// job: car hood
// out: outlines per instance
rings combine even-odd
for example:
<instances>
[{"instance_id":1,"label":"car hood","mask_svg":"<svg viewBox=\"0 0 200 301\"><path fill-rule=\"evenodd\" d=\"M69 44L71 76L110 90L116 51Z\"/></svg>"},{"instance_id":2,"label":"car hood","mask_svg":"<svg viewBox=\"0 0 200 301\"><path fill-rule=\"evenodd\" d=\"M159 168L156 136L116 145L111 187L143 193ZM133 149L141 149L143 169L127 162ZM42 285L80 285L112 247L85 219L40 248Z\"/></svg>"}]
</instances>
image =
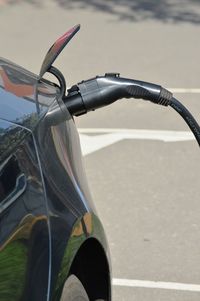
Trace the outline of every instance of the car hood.
<instances>
[{"instance_id":1,"label":"car hood","mask_svg":"<svg viewBox=\"0 0 200 301\"><path fill-rule=\"evenodd\" d=\"M0 58L0 119L2 119L22 126L31 130L35 127L39 120L44 116L55 99L59 97L59 88L50 82L45 80L38 80L38 76L11 62L7 60Z\"/></svg>"}]
</instances>

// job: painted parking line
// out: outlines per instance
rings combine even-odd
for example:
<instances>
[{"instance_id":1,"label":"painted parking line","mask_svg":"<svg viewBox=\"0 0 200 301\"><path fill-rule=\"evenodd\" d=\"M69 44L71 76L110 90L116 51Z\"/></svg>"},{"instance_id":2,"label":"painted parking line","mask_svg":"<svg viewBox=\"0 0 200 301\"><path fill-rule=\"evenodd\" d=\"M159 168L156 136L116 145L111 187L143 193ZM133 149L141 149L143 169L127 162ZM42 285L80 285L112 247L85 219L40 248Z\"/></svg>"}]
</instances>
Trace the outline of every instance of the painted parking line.
<instances>
[{"instance_id":1,"label":"painted parking line","mask_svg":"<svg viewBox=\"0 0 200 301\"><path fill-rule=\"evenodd\" d=\"M146 140L150 140L167 142L190 141L195 139L192 133L188 131L167 131L147 130L125 129L118 129L96 128L80 128L78 130L80 134L80 139L82 151L83 155L87 155L106 147L126 139ZM88 134L93 134L92 136Z\"/></svg>"},{"instance_id":2,"label":"painted parking line","mask_svg":"<svg viewBox=\"0 0 200 301\"><path fill-rule=\"evenodd\" d=\"M200 93L200 88L169 88L167 89L173 93L188 94L196 94Z\"/></svg>"},{"instance_id":3,"label":"painted parking line","mask_svg":"<svg viewBox=\"0 0 200 301\"><path fill-rule=\"evenodd\" d=\"M192 133L188 131L168 131L146 130L124 129L93 128L79 128L78 131L79 131L81 144L83 155L87 155L119 141L126 139L158 140L166 142L190 141L195 139ZM132 287L138 288L174 290L181 291L200 292L200 285L196 284L190 284L171 282L149 281L142 280L124 279L114 278L112 281L113 286ZM91 136L87 134L94 134Z\"/></svg>"},{"instance_id":4,"label":"painted parking line","mask_svg":"<svg viewBox=\"0 0 200 301\"><path fill-rule=\"evenodd\" d=\"M200 285L196 284L189 284L172 282L148 281L140 280L122 279L114 278L112 282L113 285L116 286L132 287L143 288L163 289L168 290L188 291L195 292L200 292Z\"/></svg>"}]
</instances>

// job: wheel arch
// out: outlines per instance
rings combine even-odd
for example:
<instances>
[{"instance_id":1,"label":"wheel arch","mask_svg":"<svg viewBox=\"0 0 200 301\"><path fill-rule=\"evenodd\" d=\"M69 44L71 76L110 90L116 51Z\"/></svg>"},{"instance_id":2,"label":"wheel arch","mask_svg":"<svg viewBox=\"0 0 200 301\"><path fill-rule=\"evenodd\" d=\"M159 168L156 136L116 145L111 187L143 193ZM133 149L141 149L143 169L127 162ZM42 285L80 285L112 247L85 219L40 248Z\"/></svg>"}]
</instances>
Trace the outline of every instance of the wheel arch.
<instances>
[{"instance_id":1,"label":"wheel arch","mask_svg":"<svg viewBox=\"0 0 200 301\"><path fill-rule=\"evenodd\" d=\"M98 217L93 213L88 212L77 220L74 225L70 237L67 242L58 274L57 273L55 286L52 286L52 295L51 300L56 301L60 300L64 286L69 276L73 274L80 280L85 288L90 300L100 299L108 301L111 300L111 289L110 280L111 276L110 263L110 256L104 231L101 223Z\"/></svg>"},{"instance_id":2,"label":"wheel arch","mask_svg":"<svg viewBox=\"0 0 200 301\"><path fill-rule=\"evenodd\" d=\"M110 272L107 257L103 248L100 242L95 238L88 238L81 246L78 251L74 259L70 269L69 274L73 274L80 280L84 287L88 295L90 300L95 300L99 299L106 300L110 300L111 293L110 280Z\"/></svg>"}]
</instances>

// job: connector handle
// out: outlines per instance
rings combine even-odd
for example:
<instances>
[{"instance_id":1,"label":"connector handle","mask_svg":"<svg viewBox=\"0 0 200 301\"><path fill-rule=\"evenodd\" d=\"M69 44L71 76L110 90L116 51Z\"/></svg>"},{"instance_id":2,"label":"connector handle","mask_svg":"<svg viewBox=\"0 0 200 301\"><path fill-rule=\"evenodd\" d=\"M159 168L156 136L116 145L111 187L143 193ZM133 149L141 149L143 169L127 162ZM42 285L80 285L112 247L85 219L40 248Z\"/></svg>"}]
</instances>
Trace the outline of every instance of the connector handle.
<instances>
[{"instance_id":1,"label":"connector handle","mask_svg":"<svg viewBox=\"0 0 200 301\"><path fill-rule=\"evenodd\" d=\"M150 101L154 103L159 104L164 106L168 106L173 96L173 94L172 93L161 86L145 82L142 82L134 81L134 83L126 88L126 89L130 99L131 97L135 98L138 98Z\"/></svg>"},{"instance_id":2,"label":"connector handle","mask_svg":"<svg viewBox=\"0 0 200 301\"><path fill-rule=\"evenodd\" d=\"M75 86L68 90L68 96L64 98L64 100L71 114L77 116L110 104L120 99L125 98L139 98L153 102L165 106L169 105L171 100L173 96L172 93L158 85L141 81L119 77L119 74L111 74L109 73L104 76L97 76L88 80L80 82Z\"/></svg>"}]
</instances>

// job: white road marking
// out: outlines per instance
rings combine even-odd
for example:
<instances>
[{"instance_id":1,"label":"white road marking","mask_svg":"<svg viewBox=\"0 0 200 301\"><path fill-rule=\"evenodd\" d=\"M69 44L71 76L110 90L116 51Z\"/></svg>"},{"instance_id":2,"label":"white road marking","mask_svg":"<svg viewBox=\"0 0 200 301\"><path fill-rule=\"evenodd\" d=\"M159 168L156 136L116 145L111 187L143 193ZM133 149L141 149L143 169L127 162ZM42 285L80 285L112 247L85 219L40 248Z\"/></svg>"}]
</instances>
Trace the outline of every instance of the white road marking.
<instances>
[{"instance_id":1,"label":"white road marking","mask_svg":"<svg viewBox=\"0 0 200 301\"><path fill-rule=\"evenodd\" d=\"M89 128L79 129L81 146L83 155L87 155L106 147L123 140L126 139L150 140L169 142L186 141L190 141L195 139L192 133L188 131L165 131L147 130L125 129L121 129ZM96 135L88 135L86 134L98 134Z\"/></svg>"},{"instance_id":2,"label":"white road marking","mask_svg":"<svg viewBox=\"0 0 200 301\"><path fill-rule=\"evenodd\" d=\"M146 130L124 129L93 128L79 128L80 138L83 155L87 155L119 141L126 139L132 139L155 140L160 140L166 142L186 141L190 141L195 139L192 133L187 131L166 131ZM159 289L174 290L183 291L200 292L200 285L194 284L190 284L170 282L150 281L127 279L122 279L114 278L111 283L115 286L134 287ZM90 136L85 134L98 134Z\"/></svg>"},{"instance_id":3,"label":"white road marking","mask_svg":"<svg viewBox=\"0 0 200 301\"><path fill-rule=\"evenodd\" d=\"M192 94L196 94L200 93L200 88L166 88L173 93L177 93L186 94L184 93L188 94L190 93Z\"/></svg>"},{"instance_id":4,"label":"white road marking","mask_svg":"<svg viewBox=\"0 0 200 301\"><path fill-rule=\"evenodd\" d=\"M112 282L113 285L116 286L135 287L145 288L162 289L172 290L185 291L200 292L200 285L196 284L189 284L172 282L148 281L141 280L123 279L118 279L114 278Z\"/></svg>"}]
</instances>

